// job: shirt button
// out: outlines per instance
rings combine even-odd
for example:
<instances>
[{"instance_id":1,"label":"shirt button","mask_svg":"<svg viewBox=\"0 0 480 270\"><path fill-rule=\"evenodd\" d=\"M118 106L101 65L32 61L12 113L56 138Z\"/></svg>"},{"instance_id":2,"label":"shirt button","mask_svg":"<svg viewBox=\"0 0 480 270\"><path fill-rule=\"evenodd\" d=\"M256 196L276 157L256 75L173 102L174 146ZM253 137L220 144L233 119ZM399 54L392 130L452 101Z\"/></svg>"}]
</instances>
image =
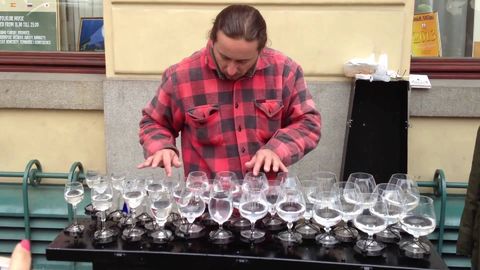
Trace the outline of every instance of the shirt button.
<instances>
[{"instance_id":1,"label":"shirt button","mask_svg":"<svg viewBox=\"0 0 480 270\"><path fill-rule=\"evenodd\" d=\"M235 103L235 108L238 108L239 106L238 102Z\"/></svg>"},{"instance_id":2,"label":"shirt button","mask_svg":"<svg viewBox=\"0 0 480 270\"><path fill-rule=\"evenodd\" d=\"M241 132L242 130L241 126L238 126L238 131Z\"/></svg>"},{"instance_id":3,"label":"shirt button","mask_svg":"<svg viewBox=\"0 0 480 270\"><path fill-rule=\"evenodd\" d=\"M241 152L244 153L245 153L246 150L245 147L242 147Z\"/></svg>"}]
</instances>

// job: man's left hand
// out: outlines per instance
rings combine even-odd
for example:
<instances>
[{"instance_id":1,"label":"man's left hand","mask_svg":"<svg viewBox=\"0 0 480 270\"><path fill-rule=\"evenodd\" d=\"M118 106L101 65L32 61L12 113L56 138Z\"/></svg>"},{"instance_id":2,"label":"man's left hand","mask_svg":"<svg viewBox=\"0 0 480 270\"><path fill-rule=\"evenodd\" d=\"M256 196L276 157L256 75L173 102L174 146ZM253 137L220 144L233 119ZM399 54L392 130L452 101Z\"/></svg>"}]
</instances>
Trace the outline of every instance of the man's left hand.
<instances>
[{"instance_id":1,"label":"man's left hand","mask_svg":"<svg viewBox=\"0 0 480 270\"><path fill-rule=\"evenodd\" d=\"M253 174L257 176L263 165L263 170L266 174L271 171L278 172L279 170L284 172L288 172L287 168L282 162L278 155L271 150L267 149L262 149L257 151L250 161L246 162L245 165L247 168L252 169L253 167Z\"/></svg>"}]
</instances>

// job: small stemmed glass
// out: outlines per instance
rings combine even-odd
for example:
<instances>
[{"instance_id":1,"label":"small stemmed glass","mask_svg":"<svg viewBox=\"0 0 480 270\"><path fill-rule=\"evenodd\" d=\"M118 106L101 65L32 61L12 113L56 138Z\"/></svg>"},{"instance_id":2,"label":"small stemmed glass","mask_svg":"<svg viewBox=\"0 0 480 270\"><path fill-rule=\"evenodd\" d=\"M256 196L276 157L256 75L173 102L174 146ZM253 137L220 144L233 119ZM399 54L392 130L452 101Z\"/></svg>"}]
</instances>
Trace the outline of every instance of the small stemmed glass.
<instances>
[{"instance_id":1,"label":"small stemmed glass","mask_svg":"<svg viewBox=\"0 0 480 270\"><path fill-rule=\"evenodd\" d=\"M364 210L367 209L372 206L375 202L376 198L375 196L371 196L375 189L376 185L375 179L374 179L373 175L366 173L361 172L357 172L355 173L351 173L348 178L347 182L351 182L356 184L360 190L362 197L362 207Z\"/></svg>"},{"instance_id":2,"label":"small stemmed glass","mask_svg":"<svg viewBox=\"0 0 480 270\"><path fill-rule=\"evenodd\" d=\"M78 182L66 182L64 192L64 197L67 202L72 205L73 211L73 224L66 228L65 232L75 237L83 233L84 229L84 225L78 224L76 216L76 206L83 200L84 196L84 189L82 183Z\"/></svg>"},{"instance_id":3,"label":"small stemmed glass","mask_svg":"<svg viewBox=\"0 0 480 270\"><path fill-rule=\"evenodd\" d=\"M144 184L143 181L136 179L128 179L124 181L123 193L123 197L127 204L129 209L129 217L126 219L131 221L127 221L127 224L130 223L130 228L125 228L122 234L123 238L128 241L133 242L139 241L144 233L144 230L136 226L137 221L136 218L136 208L142 204L145 194Z\"/></svg>"},{"instance_id":4,"label":"small stemmed glass","mask_svg":"<svg viewBox=\"0 0 480 270\"><path fill-rule=\"evenodd\" d=\"M250 221L251 226L250 230L244 230L240 232L241 236L249 240L252 244L255 242L259 242L263 241L266 232L255 229L255 222L260 219L264 217L268 212L268 204L265 197L264 190L260 190L252 187L248 188L245 188L246 183L247 179L245 179L244 184L243 192L240 201L239 209L241 216L242 216Z\"/></svg>"},{"instance_id":5,"label":"small stemmed glass","mask_svg":"<svg viewBox=\"0 0 480 270\"><path fill-rule=\"evenodd\" d=\"M85 182L90 190L91 189L93 188L93 183L98 180L101 176L96 170L87 170L85 173ZM96 216L96 212L95 212L91 203L85 207L85 212L89 215L96 219L98 222L98 216Z\"/></svg>"},{"instance_id":6,"label":"small stemmed glass","mask_svg":"<svg viewBox=\"0 0 480 270\"><path fill-rule=\"evenodd\" d=\"M163 244L171 240L173 236L171 231L164 229L165 223L166 223L172 209L173 202L173 198L171 193L168 190L164 189L158 191L153 194L149 194L148 199L148 204L152 214L155 219L156 223L159 227L159 229L154 231L149 235L154 243L159 244Z\"/></svg>"},{"instance_id":7,"label":"small stemmed glass","mask_svg":"<svg viewBox=\"0 0 480 270\"><path fill-rule=\"evenodd\" d=\"M335 183L331 185L329 190L324 187L317 188L317 190L312 194L310 198L314 203L313 213L313 217L316 222L324 227L325 233L317 235L315 239L318 243L324 246L332 246L338 243L338 241L335 236L331 234L331 228L342 220L342 206L340 202L339 190L337 184Z\"/></svg>"},{"instance_id":8,"label":"small stemmed glass","mask_svg":"<svg viewBox=\"0 0 480 270\"><path fill-rule=\"evenodd\" d=\"M115 221L120 221L125 216L123 212L124 204L123 195L122 197L123 191L123 183L127 176L123 173L112 173L110 176L111 181L113 189L113 203L114 211L113 211L109 214L109 218L110 218Z\"/></svg>"},{"instance_id":9,"label":"small stemmed glass","mask_svg":"<svg viewBox=\"0 0 480 270\"><path fill-rule=\"evenodd\" d=\"M106 228L105 224L106 220L106 211L112 206L113 192L111 184L104 177L100 177L98 180L94 181L92 186L91 193L92 204L95 210L100 212L101 228L100 230L95 231L94 236L95 242L103 244L112 242L116 232Z\"/></svg>"},{"instance_id":10,"label":"small stemmed glass","mask_svg":"<svg viewBox=\"0 0 480 270\"><path fill-rule=\"evenodd\" d=\"M277 214L277 209L276 207L279 201L282 191L281 184L281 180L275 179L268 182L268 188L265 192L265 194L269 207L268 211L269 215L262 220L263 225L268 229L273 230L277 230L283 227L284 223L283 220L279 219L276 214Z\"/></svg>"},{"instance_id":11,"label":"small stemmed glass","mask_svg":"<svg viewBox=\"0 0 480 270\"><path fill-rule=\"evenodd\" d=\"M354 224L356 228L369 235L367 239L361 239L357 241L354 249L360 253L364 254L368 256L376 256L381 255L381 251L385 248L385 244L378 242L374 240L373 235L382 231L386 229L388 224L385 218L388 214L388 207L384 200L377 194L373 193L374 194L369 195L374 198L367 198L368 202L370 206L368 210L359 215L354 218Z\"/></svg>"},{"instance_id":12,"label":"small stemmed glass","mask_svg":"<svg viewBox=\"0 0 480 270\"><path fill-rule=\"evenodd\" d=\"M294 189L287 189L282 192L280 199L276 206L277 213L281 218L287 222L287 231L280 232L277 236L281 241L286 242L290 244L298 244L302 242L302 235L293 231L292 232L293 223L300 219L304 214L306 207L305 200L302 192L298 190Z\"/></svg>"},{"instance_id":13,"label":"small stemmed glass","mask_svg":"<svg viewBox=\"0 0 480 270\"><path fill-rule=\"evenodd\" d=\"M203 226L198 225L194 223L195 219L203 214L205 210L206 206L205 202L200 198L200 194L189 188L186 187L179 193L179 197L177 203L179 211L182 217L186 218L188 222L187 224L182 224L177 228L176 234L181 237L188 239L197 238L202 236Z\"/></svg>"},{"instance_id":14,"label":"small stemmed glass","mask_svg":"<svg viewBox=\"0 0 480 270\"><path fill-rule=\"evenodd\" d=\"M303 216L304 222L296 225L295 231L301 234L303 239L312 239L319 233L321 228L316 224L311 222L313 215L313 211L314 203L308 197L317 189L319 185L319 181L306 179L300 179L300 187L304 197L306 205L306 209Z\"/></svg>"},{"instance_id":15,"label":"small stemmed glass","mask_svg":"<svg viewBox=\"0 0 480 270\"><path fill-rule=\"evenodd\" d=\"M383 199L386 204L388 209L388 213L382 217L387 221L387 228L379 233L375 234L377 240L381 241L385 243L391 243L398 242L401 236L399 231L394 229L393 226L398 223L401 214L404 212L406 204L403 192L398 185L391 184L387 183L379 183L375 189L374 194L378 194L378 197Z\"/></svg>"},{"instance_id":16,"label":"small stemmed glass","mask_svg":"<svg viewBox=\"0 0 480 270\"><path fill-rule=\"evenodd\" d=\"M433 200L429 197L420 195L417 207L407 210L400 218L400 225L404 231L413 236L413 240L407 240L400 243L400 247L408 257L420 258L430 253L431 248L429 244L420 239L421 236L425 236L433 232L436 226L436 218Z\"/></svg>"},{"instance_id":17,"label":"small stemmed glass","mask_svg":"<svg viewBox=\"0 0 480 270\"><path fill-rule=\"evenodd\" d=\"M220 244L225 244L230 242L233 240L233 236L232 232L228 231L223 228L223 224L230 218L233 212L232 192L235 188L235 185L231 178L225 177L218 177L218 179L215 179L210 189L210 197L208 207L209 212L212 219L219 225L219 229L215 231L209 232L210 239L213 243Z\"/></svg>"},{"instance_id":18,"label":"small stemmed glass","mask_svg":"<svg viewBox=\"0 0 480 270\"><path fill-rule=\"evenodd\" d=\"M343 226L339 226L334 229L335 237L342 242L351 242L355 240L358 236L358 231L354 228L349 226L348 222L352 220L363 212L362 204L363 200L359 187L355 183L342 181L338 183L339 190L340 194L340 200L342 216Z\"/></svg>"}]
</instances>

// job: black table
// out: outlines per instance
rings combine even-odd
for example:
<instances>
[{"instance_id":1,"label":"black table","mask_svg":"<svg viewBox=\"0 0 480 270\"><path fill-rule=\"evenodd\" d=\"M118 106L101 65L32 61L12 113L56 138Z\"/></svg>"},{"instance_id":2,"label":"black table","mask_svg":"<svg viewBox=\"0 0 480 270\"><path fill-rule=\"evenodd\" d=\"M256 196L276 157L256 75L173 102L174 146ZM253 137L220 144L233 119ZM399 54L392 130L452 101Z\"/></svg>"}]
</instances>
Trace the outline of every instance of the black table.
<instances>
[{"instance_id":1,"label":"black table","mask_svg":"<svg viewBox=\"0 0 480 270\"><path fill-rule=\"evenodd\" d=\"M46 249L47 260L93 262L93 270L124 269L158 269L168 265L174 269L261 269L265 270L280 269L321 269L380 269L448 269L439 255L432 247L432 253L428 257L421 259L413 259L402 255L396 244L389 244L381 256L373 257L368 257L354 251L353 244L342 244L332 248L327 248L317 245L314 240L306 240L301 245L287 247L283 245L271 235L267 234L265 241L257 244L252 244L241 241L239 236L234 242L227 245L216 245L209 242L207 237L190 240L181 239L177 237L167 245L159 246L152 245L146 239L137 244L128 244L120 238L108 245L101 246L93 245L92 240L94 228L89 220L81 220L86 228L84 234L75 241L73 237L60 233Z\"/></svg>"}]
</instances>

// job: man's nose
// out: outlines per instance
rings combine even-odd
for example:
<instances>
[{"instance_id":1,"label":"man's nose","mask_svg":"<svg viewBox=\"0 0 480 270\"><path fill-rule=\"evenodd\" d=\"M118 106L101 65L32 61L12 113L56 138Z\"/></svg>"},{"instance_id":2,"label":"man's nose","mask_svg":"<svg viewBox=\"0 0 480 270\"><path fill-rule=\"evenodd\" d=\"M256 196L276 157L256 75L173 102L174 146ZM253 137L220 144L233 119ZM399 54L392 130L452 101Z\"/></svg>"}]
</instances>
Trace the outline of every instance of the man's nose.
<instances>
[{"instance_id":1,"label":"man's nose","mask_svg":"<svg viewBox=\"0 0 480 270\"><path fill-rule=\"evenodd\" d=\"M234 76L237 72L237 65L233 63L229 63L231 64L228 64L227 68L226 72L227 70L227 75L230 76Z\"/></svg>"}]
</instances>

